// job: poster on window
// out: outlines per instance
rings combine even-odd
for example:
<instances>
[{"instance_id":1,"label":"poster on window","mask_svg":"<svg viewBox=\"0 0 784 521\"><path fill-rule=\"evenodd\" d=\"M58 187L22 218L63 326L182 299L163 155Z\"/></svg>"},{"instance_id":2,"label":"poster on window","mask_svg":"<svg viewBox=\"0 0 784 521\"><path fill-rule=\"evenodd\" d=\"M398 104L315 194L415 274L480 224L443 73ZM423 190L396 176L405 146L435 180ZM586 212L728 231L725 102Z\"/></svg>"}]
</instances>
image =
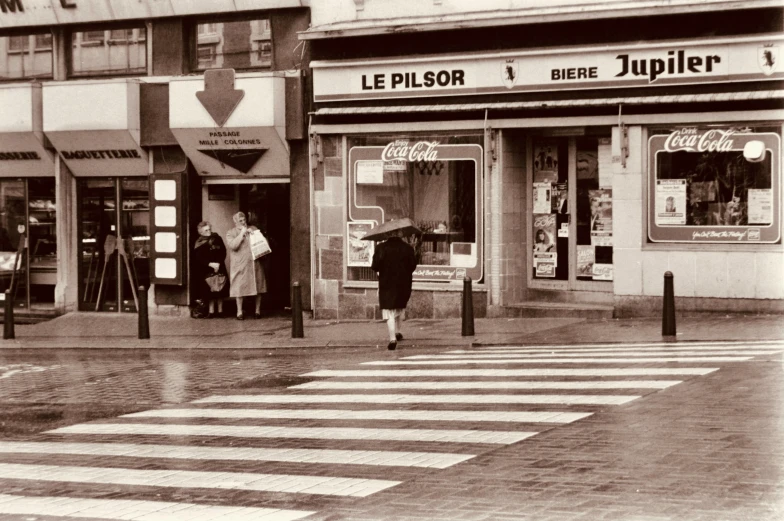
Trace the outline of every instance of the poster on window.
<instances>
[{"instance_id":1,"label":"poster on window","mask_svg":"<svg viewBox=\"0 0 784 521\"><path fill-rule=\"evenodd\" d=\"M591 214L590 229L592 246L612 246L612 189L600 189L596 190L589 190L589 197Z\"/></svg>"},{"instance_id":2,"label":"poster on window","mask_svg":"<svg viewBox=\"0 0 784 521\"><path fill-rule=\"evenodd\" d=\"M551 208L552 212L563 214L569 213L568 204L568 187L567 183L557 183L552 186L551 199L552 203Z\"/></svg>"},{"instance_id":3,"label":"poster on window","mask_svg":"<svg viewBox=\"0 0 784 521\"><path fill-rule=\"evenodd\" d=\"M686 190L687 184L686 179L661 179L656 181L655 209L657 225L686 225Z\"/></svg>"},{"instance_id":4,"label":"poster on window","mask_svg":"<svg viewBox=\"0 0 784 521\"><path fill-rule=\"evenodd\" d=\"M553 252L534 252L534 260L535 276L542 278L554 278L556 274L557 260L557 253Z\"/></svg>"},{"instance_id":5,"label":"poster on window","mask_svg":"<svg viewBox=\"0 0 784 521\"><path fill-rule=\"evenodd\" d=\"M558 147L556 142L550 143L539 143L534 146L534 160L533 164L534 180L535 183L556 183L558 180Z\"/></svg>"},{"instance_id":6,"label":"poster on window","mask_svg":"<svg viewBox=\"0 0 784 521\"><path fill-rule=\"evenodd\" d=\"M371 267L374 251L374 241L364 241L363 238L372 228L374 223L370 222L347 222L347 228L348 246L347 265L353 267Z\"/></svg>"},{"instance_id":7,"label":"poster on window","mask_svg":"<svg viewBox=\"0 0 784 521\"><path fill-rule=\"evenodd\" d=\"M582 278L593 278L593 267L595 260L595 251L594 246L588 245L577 245L577 277Z\"/></svg>"},{"instance_id":8,"label":"poster on window","mask_svg":"<svg viewBox=\"0 0 784 521\"><path fill-rule=\"evenodd\" d=\"M551 183L533 183L533 212L536 214L541 214L550 213L551 209L552 187Z\"/></svg>"},{"instance_id":9,"label":"poster on window","mask_svg":"<svg viewBox=\"0 0 784 521\"><path fill-rule=\"evenodd\" d=\"M556 252L556 218L555 214L546 213L548 214L534 214L533 233L534 242L533 249L534 252Z\"/></svg>"},{"instance_id":10,"label":"poster on window","mask_svg":"<svg viewBox=\"0 0 784 521\"><path fill-rule=\"evenodd\" d=\"M593 280L612 281L613 279L613 264L605 264L593 263Z\"/></svg>"},{"instance_id":11,"label":"poster on window","mask_svg":"<svg viewBox=\"0 0 784 521\"><path fill-rule=\"evenodd\" d=\"M748 189L748 224L768 224L772 223L773 213L772 189Z\"/></svg>"},{"instance_id":12,"label":"poster on window","mask_svg":"<svg viewBox=\"0 0 784 521\"><path fill-rule=\"evenodd\" d=\"M357 184L383 184L384 161L357 161L356 170L356 180Z\"/></svg>"}]
</instances>

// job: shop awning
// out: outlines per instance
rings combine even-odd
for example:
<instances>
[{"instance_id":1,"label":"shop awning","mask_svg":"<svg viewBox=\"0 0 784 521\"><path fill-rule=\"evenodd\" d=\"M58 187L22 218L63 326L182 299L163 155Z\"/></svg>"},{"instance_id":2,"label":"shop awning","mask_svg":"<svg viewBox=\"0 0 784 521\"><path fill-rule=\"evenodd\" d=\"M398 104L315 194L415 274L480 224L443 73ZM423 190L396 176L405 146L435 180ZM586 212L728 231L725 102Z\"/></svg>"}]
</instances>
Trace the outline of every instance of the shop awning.
<instances>
[{"instance_id":1,"label":"shop awning","mask_svg":"<svg viewBox=\"0 0 784 521\"><path fill-rule=\"evenodd\" d=\"M76 176L147 176L149 171L147 154L140 144L139 82L132 79L111 79L107 80L56 82L48 83L43 86L43 120L44 132L60 155L70 171Z\"/></svg>"},{"instance_id":2,"label":"shop awning","mask_svg":"<svg viewBox=\"0 0 784 521\"><path fill-rule=\"evenodd\" d=\"M175 138L200 175L208 176L269 178L270 177L289 177L289 151L285 136L285 77L276 73L254 73L235 78L233 69L207 71L204 77L173 78L169 86L169 123Z\"/></svg>"},{"instance_id":3,"label":"shop awning","mask_svg":"<svg viewBox=\"0 0 784 521\"><path fill-rule=\"evenodd\" d=\"M550 0L530 1L531 6L524 9L502 10L491 10L479 12L446 13L442 15L422 17L404 17L384 16L386 12L370 12L371 19L361 19L323 24L299 33L299 39L306 40L386 34L410 33L459 29L490 27L596 19L619 18L730 10L739 9L739 2L732 0L606 0L600 3L593 0L563 0L557 3ZM770 7L781 8L781 0L746 0L741 7L745 9ZM400 7L390 2L392 12L398 14ZM491 4L487 9L494 9Z\"/></svg>"},{"instance_id":4,"label":"shop awning","mask_svg":"<svg viewBox=\"0 0 784 521\"><path fill-rule=\"evenodd\" d=\"M0 177L54 176L54 167L53 154L44 147L44 138L42 120L42 106L41 85L34 83L10 84L0 86Z\"/></svg>"},{"instance_id":5,"label":"shop awning","mask_svg":"<svg viewBox=\"0 0 784 521\"><path fill-rule=\"evenodd\" d=\"M432 112L463 112L493 110L524 110L581 107L593 107L639 105L657 105L691 103L712 103L761 100L784 100L784 90L764 90L737 92L688 94L630 97L613 97L590 99L549 100L537 101L497 102L456 104L400 105L378 106L336 107L320 108L312 114L319 116L334 115L415 113Z\"/></svg>"}]
</instances>

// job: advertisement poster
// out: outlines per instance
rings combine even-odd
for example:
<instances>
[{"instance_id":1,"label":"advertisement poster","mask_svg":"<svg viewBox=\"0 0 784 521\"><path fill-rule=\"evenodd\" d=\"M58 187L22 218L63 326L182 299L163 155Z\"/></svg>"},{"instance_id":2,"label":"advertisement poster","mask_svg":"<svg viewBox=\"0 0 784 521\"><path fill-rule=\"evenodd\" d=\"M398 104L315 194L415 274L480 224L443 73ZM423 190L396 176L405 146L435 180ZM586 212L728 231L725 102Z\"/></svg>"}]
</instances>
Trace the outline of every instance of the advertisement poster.
<instances>
[{"instance_id":1,"label":"advertisement poster","mask_svg":"<svg viewBox=\"0 0 784 521\"><path fill-rule=\"evenodd\" d=\"M552 186L551 199L552 204L551 207L552 212L563 214L569 213L568 206L568 192L567 183L558 183Z\"/></svg>"},{"instance_id":2,"label":"advertisement poster","mask_svg":"<svg viewBox=\"0 0 784 521\"><path fill-rule=\"evenodd\" d=\"M613 281L613 264L603 264L595 263L593 266L593 280Z\"/></svg>"},{"instance_id":3,"label":"advertisement poster","mask_svg":"<svg viewBox=\"0 0 784 521\"><path fill-rule=\"evenodd\" d=\"M383 184L384 161L368 160L357 161L356 165L356 180L357 184Z\"/></svg>"},{"instance_id":4,"label":"advertisement poster","mask_svg":"<svg viewBox=\"0 0 784 521\"><path fill-rule=\"evenodd\" d=\"M655 208L655 220L657 225L686 225L686 179L661 179L656 181Z\"/></svg>"},{"instance_id":5,"label":"advertisement poster","mask_svg":"<svg viewBox=\"0 0 784 521\"><path fill-rule=\"evenodd\" d=\"M556 183L558 179L558 149L556 141L551 143L540 143L535 145L534 150L534 162L533 166L534 178L534 183Z\"/></svg>"},{"instance_id":6,"label":"advertisement poster","mask_svg":"<svg viewBox=\"0 0 784 521\"><path fill-rule=\"evenodd\" d=\"M597 190L589 190L589 195L591 214L590 230L592 246L612 246L612 189L601 189Z\"/></svg>"},{"instance_id":7,"label":"advertisement poster","mask_svg":"<svg viewBox=\"0 0 784 521\"><path fill-rule=\"evenodd\" d=\"M556 252L556 218L555 214L548 214L535 214L533 217L533 252Z\"/></svg>"},{"instance_id":8,"label":"advertisement poster","mask_svg":"<svg viewBox=\"0 0 784 521\"><path fill-rule=\"evenodd\" d=\"M771 224L773 216L772 199L772 189L748 189L748 224Z\"/></svg>"},{"instance_id":9,"label":"advertisement poster","mask_svg":"<svg viewBox=\"0 0 784 521\"><path fill-rule=\"evenodd\" d=\"M347 222L348 252L348 259L347 265L354 267L370 267L371 265L374 252L374 247L375 243L372 241L366 241L362 239L373 227L373 222Z\"/></svg>"},{"instance_id":10,"label":"advertisement poster","mask_svg":"<svg viewBox=\"0 0 784 521\"><path fill-rule=\"evenodd\" d=\"M552 185L549 183L537 183L539 182L533 184L533 214L541 214L550 213L551 209Z\"/></svg>"},{"instance_id":11,"label":"advertisement poster","mask_svg":"<svg viewBox=\"0 0 784 521\"><path fill-rule=\"evenodd\" d=\"M534 252L534 260L535 276L542 278L555 278L557 263L557 253Z\"/></svg>"},{"instance_id":12,"label":"advertisement poster","mask_svg":"<svg viewBox=\"0 0 784 521\"><path fill-rule=\"evenodd\" d=\"M594 246L588 245L577 245L577 277L582 278L593 278L593 268L595 260L595 251Z\"/></svg>"}]
</instances>

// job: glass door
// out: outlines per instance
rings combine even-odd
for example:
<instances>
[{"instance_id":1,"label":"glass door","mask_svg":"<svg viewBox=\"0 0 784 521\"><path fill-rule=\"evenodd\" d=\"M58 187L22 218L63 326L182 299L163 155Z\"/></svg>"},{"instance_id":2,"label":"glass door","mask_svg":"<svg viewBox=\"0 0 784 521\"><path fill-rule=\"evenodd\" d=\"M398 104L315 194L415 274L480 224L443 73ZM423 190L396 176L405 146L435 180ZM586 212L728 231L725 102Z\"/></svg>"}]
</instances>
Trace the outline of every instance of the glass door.
<instances>
[{"instance_id":1,"label":"glass door","mask_svg":"<svg viewBox=\"0 0 784 521\"><path fill-rule=\"evenodd\" d=\"M612 194L611 155L609 138L580 136L576 137L535 137L530 140L529 184L531 188L529 203L530 213L529 260L530 272L529 287L537 289L600 291L612 291L607 281L612 281Z\"/></svg>"},{"instance_id":2,"label":"glass door","mask_svg":"<svg viewBox=\"0 0 784 521\"><path fill-rule=\"evenodd\" d=\"M149 288L149 182L147 178L96 178L79 180L78 189L80 234L79 253L79 279L80 311L136 312L139 284Z\"/></svg>"}]
</instances>

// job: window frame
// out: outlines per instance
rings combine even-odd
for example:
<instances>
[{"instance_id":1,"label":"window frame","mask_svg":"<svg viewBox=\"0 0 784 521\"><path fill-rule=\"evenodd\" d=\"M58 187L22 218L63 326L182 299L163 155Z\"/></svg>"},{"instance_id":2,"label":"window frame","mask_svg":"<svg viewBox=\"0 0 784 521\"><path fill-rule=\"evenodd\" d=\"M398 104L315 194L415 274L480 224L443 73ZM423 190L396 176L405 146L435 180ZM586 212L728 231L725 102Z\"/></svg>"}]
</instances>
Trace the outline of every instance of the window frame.
<instances>
[{"instance_id":1,"label":"window frame","mask_svg":"<svg viewBox=\"0 0 784 521\"><path fill-rule=\"evenodd\" d=\"M222 24L242 22L266 21L269 25L269 38L263 38L256 36L251 36L246 54L251 58L260 54L262 42L269 42L271 48L269 65L250 65L246 67L233 67L235 70L245 72L274 70L274 17L269 13L263 12L237 17L197 17L191 21L188 33L189 67L192 72L202 73L213 67L200 67L199 62L199 46L204 45L211 45L214 49L214 56L224 56L217 52L217 47L224 43L223 32L217 32L217 25ZM205 25L216 26L214 31L199 32L199 27ZM208 40L200 44L199 39L200 34Z\"/></svg>"},{"instance_id":2,"label":"window frame","mask_svg":"<svg viewBox=\"0 0 784 521\"><path fill-rule=\"evenodd\" d=\"M146 33L147 27L145 23L136 21L136 23L127 23L107 25L99 29L91 27L75 27L68 34L68 42L67 75L69 79L81 79L115 77L146 76L149 69L147 45L148 41ZM100 47L106 48L106 52L112 52L109 48L124 46L129 50L137 46L143 46L145 51L140 55L144 57L144 65L133 70L121 69L96 70L84 71L76 71L74 62L76 54L73 50L77 47L76 42L78 32L82 34L80 47L89 49ZM84 40L84 34L103 32L102 40ZM123 40L111 37L113 31L125 31L127 39Z\"/></svg>"},{"instance_id":3,"label":"window frame","mask_svg":"<svg viewBox=\"0 0 784 521\"><path fill-rule=\"evenodd\" d=\"M485 210L484 191L484 136L476 133L459 133L440 134L433 132L423 134L415 133L393 134L368 134L347 136L346 148L347 158L346 167L347 191L344 231L348 233L352 223L366 224L378 221L370 216L362 213L362 207L356 206L356 165L358 161L371 161L379 159L385 146L374 144L356 144L357 139L369 139L374 143L378 140L382 140L389 144L399 141L408 141L411 145L422 141L445 140L449 138L473 138L476 142L469 143L449 143L439 142L435 150L441 155L439 161L474 161L474 241L476 253L476 264L472 267L466 267L446 265L418 265L413 278L415 284L425 284L432 283L441 284L462 283L466 275L479 284L484 278L484 214ZM352 285L377 285L377 280L355 280L348 277L349 242L348 236L344 242L343 270L345 283Z\"/></svg>"},{"instance_id":4,"label":"window frame","mask_svg":"<svg viewBox=\"0 0 784 521\"><path fill-rule=\"evenodd\" d=\"M782 180L781 163L781 136L772 125L757 124L753 125L693 125L685 124L663 128L649 128L646 142L647 166L645 209L647 224L645 235L645 243L650 246L672 244L760 245L781 244L781 184ZM682 151L683 147L673 150L664 149L666 140L673 132L690 133L698 139L707 133L713 132L714 139L718 139L726 133L726 140L732 140L726 151L742 154L746 143L752 141L762 141L765 145L766 153L770 155L771 175L772 222L768 224L720 225L666 224L656 224L656 206L659 154ZM687 183L686 192L687 209L689 207ZM749 127L759 129L759 131L750 130Z\"/></svg>"}]
</instances>

